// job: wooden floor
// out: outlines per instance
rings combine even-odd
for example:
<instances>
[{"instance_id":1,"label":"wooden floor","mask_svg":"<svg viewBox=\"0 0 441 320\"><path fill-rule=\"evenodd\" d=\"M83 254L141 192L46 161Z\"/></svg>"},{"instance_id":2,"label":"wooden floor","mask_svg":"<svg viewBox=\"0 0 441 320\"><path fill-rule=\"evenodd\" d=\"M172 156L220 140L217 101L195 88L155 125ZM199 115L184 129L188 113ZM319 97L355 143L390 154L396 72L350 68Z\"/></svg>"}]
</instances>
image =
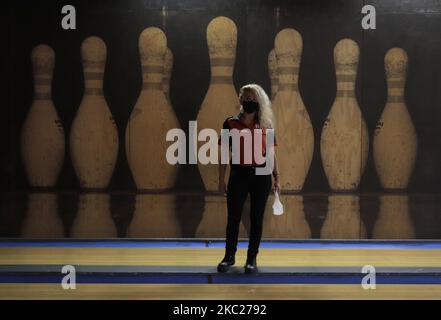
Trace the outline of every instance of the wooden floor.
<instances>
[{"instance_id":1,"label":"wooden floor","mask_svg":"<svg viewBox=\"0 0 441 320\"><path fill-rule=\"evenodd\" d=\"M414 299L441 299L441 285L379 285L373 290L365 290L359 285L333 285L311 284L290 284L276 285L236 284L232 285L228 284L78 284L75 290L63 290L60 284L13 284L0 284L0 299L128 299L132 300L137 299L198 300L217 299L228 300L232 299L249 300L269 300L273 299L286 300L311 299L315 300L326 299Z\"/></svg>"},{"instance_id":2,"label":"wooden floor","mask_svg":"<svg viewBox=\"0 0 441 320\"><path fill-rule=\"evenodd\" d=\"M60 283L8 283L0 283L0 299L176 299L258 299L262 300L275 299L441 299L441 284L378 284L375 290L364 290L360 284L245 284L189 284L97 283L78 283L76 290L63 290ZM62 265L101 266L149 266L153 267L168 266L210 266L214 268L223 256L224 248L135 248L59 247L21 246L0 246L0 266ZM355 267L360 268L365 265L372 265L376 267L441 267L441 249L426 249L410 247L406 249L388 248L345 248L261 248L258 258L258 266L263 267ZM236 266L242 266L246 257L246 249L239 249L236 258Z\"/></svg>"},{"instance_id":3,"label":"wooden floor","mask_svg":"<svg viewBox=\"0 0 441 320\"><path fill-rule=\"evenodd\" d=\"M37 264L63 264L86 265L123 265L132 266L136 265L155 266L215 266L223 256L224 249L206 248L179 249L164 248L53 248L9 247L11 248L0 248L0 265ZM441 250L407 249L307 249L260 249L258 264L262 266L359 266L366 265L404 267L441 267ZM246 249L239 249L236 260L239 265L246 261Z\"/></svg>"}]
</instances>

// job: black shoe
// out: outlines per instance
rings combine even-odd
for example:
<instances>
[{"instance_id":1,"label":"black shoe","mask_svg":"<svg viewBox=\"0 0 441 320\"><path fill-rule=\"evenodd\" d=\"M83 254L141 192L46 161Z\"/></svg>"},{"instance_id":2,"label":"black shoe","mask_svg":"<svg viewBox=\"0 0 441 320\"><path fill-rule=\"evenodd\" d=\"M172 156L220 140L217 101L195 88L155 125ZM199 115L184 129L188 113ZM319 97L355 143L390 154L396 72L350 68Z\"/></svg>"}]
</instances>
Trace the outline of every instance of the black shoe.
<instances>
[{"instance_id":1,"label":"black shoe","mask_svg":"<svg viewBox=\"0 0 441 320\"><path fill-rule=\"evenodd\" d=\"M253 274L257 272L258 270L256 262L256 256L251 256L253 257L248 257L247 260L246 264L244 268L245 268L245 273L248 274Z\"/></svg>"},{"instance_id":2,"label":"black shoe","mask_svg":"<svg viewBox=\"0 0 441 320\"><path fill-rule=\"evenodd\" d=\"M224 259L219 263L217 267L217 271L222 273L227 271L229 270L231 266L235 264L235 258L234 254L232 255L225 255Z\"/></svg>"}]
</instances>

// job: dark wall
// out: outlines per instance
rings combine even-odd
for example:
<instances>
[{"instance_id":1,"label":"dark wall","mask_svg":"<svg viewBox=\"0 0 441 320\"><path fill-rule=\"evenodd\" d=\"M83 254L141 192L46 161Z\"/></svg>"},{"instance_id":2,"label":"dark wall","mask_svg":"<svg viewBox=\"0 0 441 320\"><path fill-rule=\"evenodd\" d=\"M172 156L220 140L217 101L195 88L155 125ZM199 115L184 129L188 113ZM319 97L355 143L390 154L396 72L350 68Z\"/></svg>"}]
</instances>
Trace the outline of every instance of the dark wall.
<instances>
[{"instance_id":1,"label":"dark wall","mask_svg":"<svg viewBox=\"0 0 441 320\"><path fill-rule=\"evenodd\" d=\"M124 136L127 121L141 89L141 70L138 51L138 36L145 27L156 26L164 30L175 58L170 89L171 101L183 129L187 131L188 121L194 120L208 88L210 76L208 50L206 42L206 27L213 18L222 15L229 17L237 24L238 42L234 79L236 89L248 82L260 83L269 93L270 88L266 57L273 46L275 34L283 28L292 27L302 34L304 46L299 77L300 91L312 121L315 133L315 150L312 165L304 187L304 192L328 191L328 186L321 163L319 148L321 129L335 96L336 85L333 58L333 47L339 39L350 37L360 45L361 52L357 84L357 97L368 126L371 141L368 165L360 185L361 191L378 191L379 185L372 159L372 138L374 129L386 101L386 84L384 70L384 55L389 48L398 45L407 51L409 59L406 93L408 108L417 130L419 147L416 166L409 190L416 192L441 191L441 110L441 36L441 3L436 1L336 1L170 0L166 1L124 0L118 1L22 1L3 11L9 24L6 56L2 58L3 74L8 81L1 120L1 136L2 152L0 158L1 189L10 191L27 189L27 181L20 161L19 146L19 132L33 95L30 53L33 47L41 42L53 46L56 56L53 84L53 99L66 130L66 139L83 93L83 78L80 54L80 43L91 34L101 37L107 44L107 62L104 84L104 93L117 124L120 136L119 157L111 184L111 190L134 190L135 186L125 157ZM177 190L204 190L196 165L183 165L176 184ZM58 184L59 190L76 190L78 185L66 145L66 159ZM61 7L71 3L77 8L77 30L61 30ZM377 29L364 31L361 27L361 8L366 4L373 4L377 11Z\"/></svg>"}]
</instances>

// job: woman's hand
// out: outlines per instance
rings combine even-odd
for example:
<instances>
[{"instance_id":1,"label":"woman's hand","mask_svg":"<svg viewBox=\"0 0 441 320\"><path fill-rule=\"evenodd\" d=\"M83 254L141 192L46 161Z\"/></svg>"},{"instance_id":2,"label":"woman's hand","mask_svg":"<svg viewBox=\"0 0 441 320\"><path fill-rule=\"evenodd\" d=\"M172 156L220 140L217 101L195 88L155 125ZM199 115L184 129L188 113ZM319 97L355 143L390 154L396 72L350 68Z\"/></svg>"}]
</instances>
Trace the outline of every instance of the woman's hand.
<instances>
[{"instance_id":1,"label":"woman's hand","mask_svg":"<svg viewBox=\"0 0 441 320\"><path fill-rule=\"evenodd\" d=\"M224 194L225 196L226 192L226 185L224 181L223 180L219 180L219 185L218 189L219 193Z\"/></svg>"},{"instance_id":2,"label":"woman's hand","mask_svg":"<svg viewBox=\"0 0 441 320\"><path fill-rule=\"evenodd\" d=\"M276 192L280 195L281 190L281 186L278 176L275 177L274 186L275 192Z\"/></svg>"}]
</instances>

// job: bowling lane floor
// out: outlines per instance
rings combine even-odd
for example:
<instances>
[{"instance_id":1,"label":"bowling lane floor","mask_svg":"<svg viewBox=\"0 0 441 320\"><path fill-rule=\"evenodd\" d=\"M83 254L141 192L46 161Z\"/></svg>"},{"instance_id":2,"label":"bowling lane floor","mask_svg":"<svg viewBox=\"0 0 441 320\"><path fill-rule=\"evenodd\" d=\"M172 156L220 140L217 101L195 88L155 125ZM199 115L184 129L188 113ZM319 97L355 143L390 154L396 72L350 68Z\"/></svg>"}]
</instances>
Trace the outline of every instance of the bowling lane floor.
<instances>
[{"instance_id":1,"label":"bowling lane floor","mask_svg":"<svg viewBox=\"0 0 441 320\"><path fill-rule=\"evenodd\" d=\"M224 242L212 240L142 240L138 239L116 240L11 240L0 241L0 299L441 299L441 241L263 241L258 259L260 271L257 275L245 275L242 268L246 257L246 241L240 241L235 267L225 274L217 274L215 266L222 257ZM66 265L75 266L77 286L76 290L64 290L61 285L62 276L61 269ZM376 288L368 290L361 286L364 275L362 269L366 264L376 268Z\"/></svg>"},{"instance_id":2,"label":"bowling lane floor","mask_svg":"<svg viewBox=\"0 0 441 320\"><path fill-rule=\"evenodd\" d=\"M0 284L0 299L39 300L67 300L71 299L82 300L102 300L121 299L136 300L140 299L151 300L270 300L369 300L426 300L441 299L441 287L437 285L382 285L373 290L363 290L359 285L327 284L281 284L277 285L269 284L167 284L82 284L78 285L76 290L63 290L59 284L14 284Z\"/></svg>"},{"instance_id":3,"label":"bowling lane floor","mask_svg":"<svg viewBox=\"0 0 441 320\"><path fill-rule=\"evenodd\" d=\"M141 193L119 192L103 193L83 192L22 192L24 193L0 193L0 299L293 299L441 299L441 194L282 194L285 213L275 217L271 211L272 197L265 213L263 241L258 259L259 273L254 276L243 275L247 242L240 241L235 267L227 274L218 274L215 267L223 255L226 217L226 205L224 196L188 192L172 193ZM61 286L62 277L61 270L65 265L73 265L76 271L77 290L64 290ZM361 285L364 275L362 268L367 265L374 266L376 273L376 289L364 290ZM248 204L246 201L239 236L245 240L249 229Z\"/></svg>"}]
</instances>

